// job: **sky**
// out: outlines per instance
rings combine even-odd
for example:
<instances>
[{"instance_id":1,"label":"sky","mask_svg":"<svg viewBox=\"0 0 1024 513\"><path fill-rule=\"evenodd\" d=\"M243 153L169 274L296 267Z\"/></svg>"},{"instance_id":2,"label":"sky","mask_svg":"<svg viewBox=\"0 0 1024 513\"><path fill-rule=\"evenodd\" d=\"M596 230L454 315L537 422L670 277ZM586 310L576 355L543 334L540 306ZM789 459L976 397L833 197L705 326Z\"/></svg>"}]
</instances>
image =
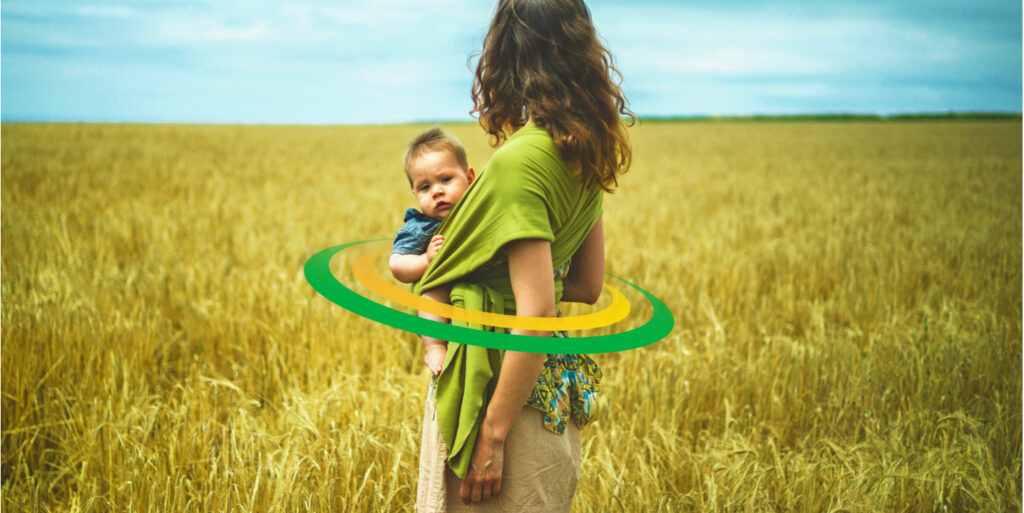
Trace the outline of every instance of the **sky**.
<instances>
[{"instance_id":1,"label":"sky","mask_svg":"<svg viewBox=\"0 0 1024 513\"><path fill-rule=\"evenodd\" d=\"M348 124L470 120L471 59L479 51L495 2L475 0L385 0L381 1L313 0L270 1L228 0L4 0L0 6L0 116L1 120L293 124ZM845 1L746 1L590 0L589 5L597 31L615 59L631 109L642 117L820 113L882 114L959 111L1022 111L1022 5L1019 0Z\"/></svg>"}]
</instances>

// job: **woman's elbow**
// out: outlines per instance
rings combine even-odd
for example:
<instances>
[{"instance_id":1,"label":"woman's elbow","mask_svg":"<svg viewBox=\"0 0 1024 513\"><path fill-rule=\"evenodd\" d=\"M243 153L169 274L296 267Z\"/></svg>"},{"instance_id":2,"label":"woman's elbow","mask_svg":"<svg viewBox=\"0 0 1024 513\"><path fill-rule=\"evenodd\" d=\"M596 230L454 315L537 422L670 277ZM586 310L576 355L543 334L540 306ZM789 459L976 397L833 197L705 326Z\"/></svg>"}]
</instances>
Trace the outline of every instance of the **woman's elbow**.
<instances>
[{"instance_id":1,"label":"woman's elbow","mask_svg":"<svg viewBox=\"0 0 1024 513\"><path fill-rule=\"evenodd\" d=\"M586 289L582 294L582 302L589 305L595 305L600 298L602 286L599 282L596 286L588 287Z\"/></svg>"},{"instance_id":2,"label":"woman's elbow","mask_svg":"<svg viewBox=\"0 0 1024 513\"><path fill-rule=\"evenodd\" d=\"M577 302L592 305L596 303L599 299L601 294L602 286L600 282L587 284L583 283L577 284L567 284L563 294L563 300L571 302Z\"/></svg>"}]
</instances>

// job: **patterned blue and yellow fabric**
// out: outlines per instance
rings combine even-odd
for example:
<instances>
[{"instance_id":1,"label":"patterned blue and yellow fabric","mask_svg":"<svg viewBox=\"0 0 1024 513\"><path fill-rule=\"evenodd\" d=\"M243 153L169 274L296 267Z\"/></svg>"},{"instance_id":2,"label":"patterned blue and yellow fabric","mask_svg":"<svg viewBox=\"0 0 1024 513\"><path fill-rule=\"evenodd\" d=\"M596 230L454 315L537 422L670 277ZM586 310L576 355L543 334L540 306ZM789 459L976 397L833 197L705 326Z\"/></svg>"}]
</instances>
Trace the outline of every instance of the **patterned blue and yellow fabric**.
<instances>
[{"instance_id":1,"label":"patterned blue and yellow fabric","mask_svg":"<svg viewBox=\"0 0 1024 513\"><path fill-rule=\"evenodd\" d=\"M602 373L595 361L585 354L548 354L542 371L525 405L535 408L543 413L544 425L547 430L559 434L563 433L569 420L575 421L578 426L582 427L589 423L596 409L596 396L598 392ZM558 332L556 336L565 336L564 332Z\"/></svg>"}]
</instances>

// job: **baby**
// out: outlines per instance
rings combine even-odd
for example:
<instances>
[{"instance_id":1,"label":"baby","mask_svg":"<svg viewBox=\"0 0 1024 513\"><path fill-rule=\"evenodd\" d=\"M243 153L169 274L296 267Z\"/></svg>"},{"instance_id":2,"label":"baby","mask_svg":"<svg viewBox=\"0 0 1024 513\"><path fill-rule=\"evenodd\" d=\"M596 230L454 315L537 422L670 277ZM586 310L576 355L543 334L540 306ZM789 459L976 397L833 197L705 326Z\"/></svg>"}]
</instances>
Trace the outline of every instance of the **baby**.
<instances>
[{"instance_id":1,"label":"baby","mask_svg":"<svg viewBox=\"0 0 1024 513\"><path fill-rule=\"evenodd\" d=\"M422 211L407 209L404 218L405 223L396 235L389 261L390 268L395 278L404 283L411 283L419 280L445 240L442 235L432 235L475 178L474 171L468 165L465 151L458 139L435 126L413 139L405 155L404 165L409 183ZM447 342L423 335L425 350L425 363L434 375L439 375L445 358ZM450 303L448 291L444 286L423 292L423 297L439 302ZM422 312L419 316L443 322L448 322L443 318Z\"/></svg>"}]
</instances>

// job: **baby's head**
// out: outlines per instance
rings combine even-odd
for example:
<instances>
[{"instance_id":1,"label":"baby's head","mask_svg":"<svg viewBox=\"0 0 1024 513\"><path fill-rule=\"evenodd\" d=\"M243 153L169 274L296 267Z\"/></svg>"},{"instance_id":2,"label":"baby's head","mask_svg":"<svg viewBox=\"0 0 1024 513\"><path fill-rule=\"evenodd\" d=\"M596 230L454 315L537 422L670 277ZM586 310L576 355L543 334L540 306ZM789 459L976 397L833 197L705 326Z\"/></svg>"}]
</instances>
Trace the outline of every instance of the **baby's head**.
<instances>
[{"instance_id":1,"label":"baby's head","mask_svg":"<svg viewBox=\"0 0 1024 513\"><path fill-rule=\"evenodd\" d=\"M465 150L457 138L436 126L422 133L412 141L405 155L404 165L408 180L424 214L436 218L445 218L454 205L461 197L475 176L473 169L468 166Z\"/></svg>"}]
</instances>

